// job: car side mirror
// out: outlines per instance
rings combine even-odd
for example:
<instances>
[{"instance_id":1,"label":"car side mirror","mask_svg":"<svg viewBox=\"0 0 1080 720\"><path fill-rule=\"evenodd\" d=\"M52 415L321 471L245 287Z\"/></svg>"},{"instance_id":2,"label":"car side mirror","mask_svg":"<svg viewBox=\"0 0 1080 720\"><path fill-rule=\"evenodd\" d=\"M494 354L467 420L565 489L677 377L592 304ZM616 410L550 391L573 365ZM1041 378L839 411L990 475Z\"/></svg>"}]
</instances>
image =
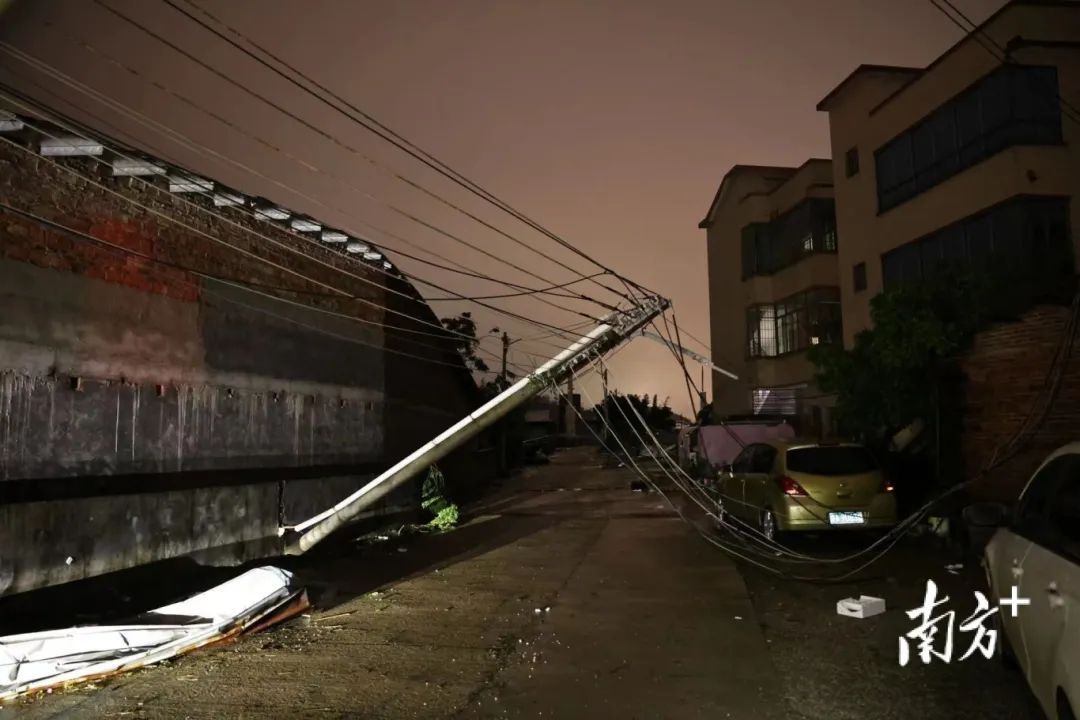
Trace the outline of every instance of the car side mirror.
<instances>
[{"instance_id":1,"label":"car side mirror","mask_svg":"<svg viewBox=\"0 0 1080 720\"><path fill-rule=\"evenodd\" d=\"M963 510L963 517L968 524L975 527L988 528L1002 527L1008 524L1010 519L1010 513L1007 507L1001 503L981 502L970 505Z\"/></svg>"}]
</instances>

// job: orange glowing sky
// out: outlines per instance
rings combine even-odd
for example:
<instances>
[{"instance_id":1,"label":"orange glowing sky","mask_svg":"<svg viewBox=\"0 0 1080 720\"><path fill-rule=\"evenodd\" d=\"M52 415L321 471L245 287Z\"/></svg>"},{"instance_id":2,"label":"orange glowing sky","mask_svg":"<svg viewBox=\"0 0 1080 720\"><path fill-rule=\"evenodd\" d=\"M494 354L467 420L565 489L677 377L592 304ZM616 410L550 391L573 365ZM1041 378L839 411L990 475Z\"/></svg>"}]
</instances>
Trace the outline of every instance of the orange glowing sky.
<instances>
[{"instance_id":1,"label":"orange glowing sky","mask_svg":"<svg viewBox=\"0 0 1080 720\"><path fill-rule=\"evenodd\" d=\"M198 0L206 7L417 144L623 274L672 298L680 324L702 340L709 341L704 232L696 228L724 172L735 163L791 165L829 153L826 117L813 106L859 63L926 65L959 38L960 31L924 0L385 0ZM536 287L542 283L397 216L354 189L403 205L425 219L559 283L571 274L363 165L356 157L230 86L88 0L18 0L0 22L0 38L83 84L335 209L331 212L260 177L187 149L0 51L1 80L110 133L103 123L119 128L140 146L249 193L262 195L361 234L369 221L488 274ZM588 273L589 264L443 181L197 27L158 0L103 0L372 157L434 188L538 249ZM613 386L624 391L657 394L685 414L690 406L681 373L666 350L640 338L612 361ZM151 79L330 174L349 181L344 184L302 168L148 83ZM496 294L500 288L403 261L400 267L468 294ZM570 325L579 319L530 300L514 299L502 306L550 322ZM541 331L474 309L482 329L497 325L519 337ZM1002 4L1001 0L957 0L958 7L979 23ZM91 44L136 67L145 77L136 77L79 44ZM514 361L530 362L517 348L554 352L554 348L524 342L511 353ZM444 315L463 308L453 303L438 303ZM723 346L718 355L733 357L743 348ZM389 250L396 242L367 233Z\"/></svg>"}]
</instances>

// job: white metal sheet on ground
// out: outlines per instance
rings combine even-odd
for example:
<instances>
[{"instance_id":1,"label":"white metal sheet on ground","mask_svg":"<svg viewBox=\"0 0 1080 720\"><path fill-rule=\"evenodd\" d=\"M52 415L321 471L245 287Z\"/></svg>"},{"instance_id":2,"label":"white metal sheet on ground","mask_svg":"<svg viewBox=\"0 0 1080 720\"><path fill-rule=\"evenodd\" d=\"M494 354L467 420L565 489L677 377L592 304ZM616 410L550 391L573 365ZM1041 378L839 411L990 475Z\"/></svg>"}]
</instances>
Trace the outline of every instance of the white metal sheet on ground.
<instances>
[{"instance_id":1,"label":"white metal sheet on ground","mask_svg":"<svg viewBox=\"0 0 1080 720\"><path fill-rule=\"evenodd\" d=\"M141 623L126 625L87 626L0 637L0 701L31 691L114 673L158 662L205 645L233 630L249 626L293 596L292 574L276 567L263 567L251 570L218 586L183 601L162 607L141 616ZM162 624L153 623L154 617L161 618Z\"/></svg>"}]
</instances>

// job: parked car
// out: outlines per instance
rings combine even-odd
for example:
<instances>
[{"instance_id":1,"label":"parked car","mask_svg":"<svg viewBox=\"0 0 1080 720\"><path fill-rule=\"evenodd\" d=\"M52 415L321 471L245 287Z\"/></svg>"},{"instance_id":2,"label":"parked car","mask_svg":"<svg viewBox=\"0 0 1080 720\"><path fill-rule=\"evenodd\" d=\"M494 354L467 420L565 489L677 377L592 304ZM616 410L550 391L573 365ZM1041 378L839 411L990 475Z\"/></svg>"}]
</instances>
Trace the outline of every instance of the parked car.
<instances>
[{"instance_id":1,"label":"parked car","mask_svg":"<svg viewBox=\"0 0 1080 720\"><path fill-rule=\"evenodd\" d=\"M1002 605L994 620L998 623L998 653L1004 661L1019 666L1047 716L1059 720L1075 720L1080 701L1080 442L1065 446L1049 456L1027 483L1014 512L974 507L968 519L976 525L996 524L1000 526L987 544L983 557L992 601L1014 596L1031 601L1029 605L1017 606L1016 617L1009 606Z\"/></svg>"},{"instance_id":2,"label":"parked car","mask_svg":"<svg viewBox=\"0 0 1080 720\"><path fill-rule=\"evenodd\" d=\"M874 455L862 444L803 442L795 440L769 440L746 446L730 465L722 468L717 483L725 511L747 522L757 525L765 536L772 539L785 532L890 527L897 523L897 509L894 488L886 479Z\"/></svg>"}]
</instances>

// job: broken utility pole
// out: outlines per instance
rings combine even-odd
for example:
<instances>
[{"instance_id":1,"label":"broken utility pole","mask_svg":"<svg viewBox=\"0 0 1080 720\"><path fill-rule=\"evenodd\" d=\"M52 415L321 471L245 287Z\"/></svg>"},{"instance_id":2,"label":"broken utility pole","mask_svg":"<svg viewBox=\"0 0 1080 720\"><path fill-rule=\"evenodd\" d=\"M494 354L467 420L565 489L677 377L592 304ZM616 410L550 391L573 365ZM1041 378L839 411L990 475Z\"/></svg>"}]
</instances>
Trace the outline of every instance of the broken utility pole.
<instances>
[{"instance_id":1,"label":"broken utility pole","mask_svg":"<svg viewBox=\"0 0 1080 720\"><path fill-rule=\"evenodd\" d=\"M528 400L587 364L592 356L602 355L628 339L671 305L665 298L651 297L628 310L615 312L604 318L601 324L561 353L512 385L331 508L295 526L281 528L279 533L284 536L286 554L302 554L359 515L364 509L448 454Z\"/></svg>"}]
</instances>

